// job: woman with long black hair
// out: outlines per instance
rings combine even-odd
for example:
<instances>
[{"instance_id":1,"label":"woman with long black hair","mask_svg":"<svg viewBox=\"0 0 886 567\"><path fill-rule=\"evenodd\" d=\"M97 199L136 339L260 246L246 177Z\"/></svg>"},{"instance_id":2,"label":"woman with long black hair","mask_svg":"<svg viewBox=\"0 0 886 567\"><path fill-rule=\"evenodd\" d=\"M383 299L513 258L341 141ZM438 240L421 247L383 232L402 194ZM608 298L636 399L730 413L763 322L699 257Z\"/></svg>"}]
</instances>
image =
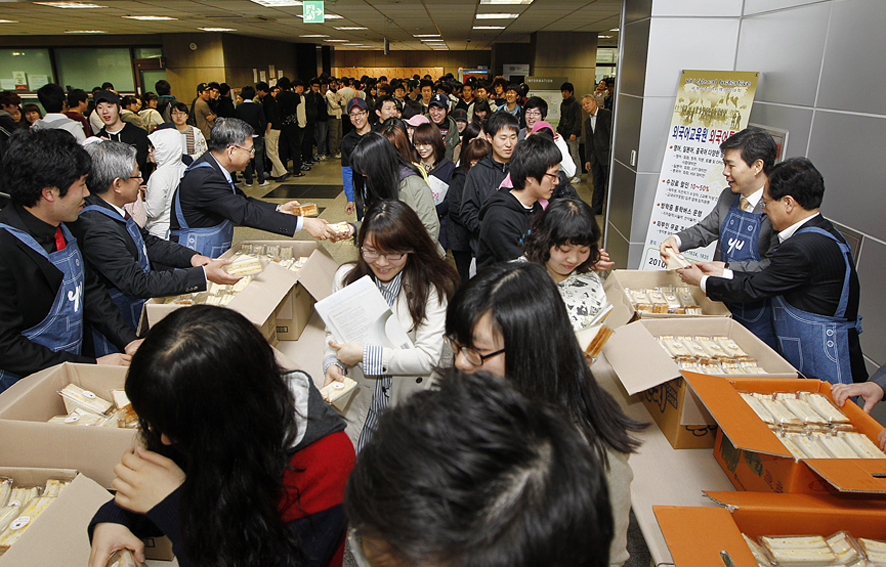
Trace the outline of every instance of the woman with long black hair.
<instances>
[{"instance_id":1,"label":"woman with long black hair","mask_svg":"<svg viewBox=\"0 0 886 567\"><path fill-rule=\"evenodd\" d=\"M612 396L599 386L578 343L557 288L542 266L528 262L509 262L494 265L484 270L458 290L449 305L446 323L446 334L451 343L457 369L468 372L483 370L506 377L529 399L550 407L568 417L605 464L614 522L614 532L610 555L610 565L622 565L629 557L626 546L630 504L630 486L633 476L627 457L640 445L630 434L645 427L625 415Z\"/></svg>"},{"instance_id":2,"label":"woman with long black hair","mask_svg":"<svg viewBox=\"0 0 886 567\"><path fill-rule=\"evenodd\" d=\"M285 371L278 366L273 350L252 323L233 310L209 306L195 306L174 311L152 328L131 364L125 390L139 419L144 447L127 452L115 469L116 498L99 509L89 526L92 548L90 567L105 567L112 551L127 547L144 561L142 537L164 534L171 539L179 565L272 566L342 566L346 526L341 504L346 480L354 462L354 451L341 418L326 404L307 373Z\"/></svg>"},{"instance_id":3,"label":"woman with long black hair","mask_svg":"<svg viewBox=\"0 0 886 567\"><path fill-rule=\"evenodd\" d=\"M355 191L362 195L366 211L377 203L386 200L399 200L409 206L418 216L433 242L438 242L440 227L430 187L424 180L417 167L404 161L392 144L380 134L371 132L359 140L350 157ZM438 245L438 253L444 254L442 247ZM359 230L359 226L354 223L354 231Z\"/></svg>"}]
</instances>

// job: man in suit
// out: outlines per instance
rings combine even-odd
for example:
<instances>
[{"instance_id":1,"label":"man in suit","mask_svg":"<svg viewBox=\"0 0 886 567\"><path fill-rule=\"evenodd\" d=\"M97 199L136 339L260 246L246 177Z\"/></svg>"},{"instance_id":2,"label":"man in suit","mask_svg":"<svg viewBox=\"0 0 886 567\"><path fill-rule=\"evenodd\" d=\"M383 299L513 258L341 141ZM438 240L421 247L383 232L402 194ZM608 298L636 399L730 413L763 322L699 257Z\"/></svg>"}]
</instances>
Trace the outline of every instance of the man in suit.
<instances>
[{"instance_id":1,"label":"man in suit","mask_svg":"<svg viewBox=\"0 0 886 567\"><path fill-rule=\"evenodd\" d=\"M605 195L605 189L609 173L612 116L610 111L598 107L594 96L586 95L582 100L582 108L588 113L588 117L585 121L585 167L593 177L594 187L592 199L592 209L597 216L602 214Z\"/></svg>"},{"instance_id":2,"label":"man in suit","mask_svg":"<svg viewBox=\"0 0 886 567\"><path fill-rule=\"evenodd\" d=\"M109 295L132 330L136 331L144 302L149 298L169 296L206 290L208 280L223 285L236 283L240 278L227 274L222 267L230 260L212 260L189 249L156 237L137 225L124 209L124 205L134 202L138 198L141 176L136 160L136 149L122 142L107 141L88 144L86 148L92 159L92 169L86 182L90 193L77 221L68 226L76 238L88 265L108 289ZM99 356L118 351L101 333L94 332L96 352ZM154 270L151 263L158 263L177 270Z\"/></svg>"},{"instance_id":3,"label":"man in suit","mask_svg":"<svg viewBox=\"0 0 886 567\"><path fill-rule=\"evenodd\" d=\"M90 157L69 132L51 129L16 132L4 158L1 172L13 202L0 212L0 393L22 377L66 361L72 362L126 365L140 343L96 276L84 262L76 241L63 223L76 221L87 195L86 179L90 169ZM96 358L88 349L81 353L84 323L90 324L106 335L119 350L125 353Z\"/></svg>"},{"instance_id":4,"label":"man in suit","mask_svg":"<svg viewBox=\"0 0 886 567\"><path fill-rule=\"evenodd\" d=\"M777 146L769 134L758 128L748 128L735 134L720 144L724 165L723 173L728 183L728 188L723 190L713 211L699 223L665 239L660 246L662 261L681 251L704 247L716 241L717 247L714 255L719 266L747 272L757 272L768 266L770 253L778 244L777 234L764 211L763 204L764 187L769 170L773 167L777 153ZM771 347L777 348L771 323L771 316L768 298L750 304L730 301L727 305L735 318Z\"/></svg>"},{"instance_id":5,"label":"man in suit","mask_svg":"<svg viewBox=\"0 0 886 567\"><path fill-rule=\"evenodd\" d=\"M792 158L773 167L763 194L764 208L780 243L763 269L753 272L732 270L713 263L694 264L678 271L684 282L701 287L711 299L723 301L753 302L772 298L772 319L778 347L782 355L805 376L838 384L866 381L867 375L859 341L860 323L858 312L860 289L851 251L839 231L818 212L824 192L824 179L807 158Z\"/></svg>"},{"instance_id":6,"label":"man in suit","mask_svg":"<svg viewBox=\"0 0 886 567\"><path fill-rule=\"evenodd\" d=\"M171 220L171 236L176 242L210 258L216 257L231 248L234 225L248 226L288 236L303 229L316 239L338 238L334 230L329 228L325 219L292 216L292 208L300 205L295 201L279 205L248 197L233 185L231 174L237 171L243 171L254 153L252 127L237 118L217 119L208 143L208 151L188 167L174 196Z\"/></svg>"}]
</instances>

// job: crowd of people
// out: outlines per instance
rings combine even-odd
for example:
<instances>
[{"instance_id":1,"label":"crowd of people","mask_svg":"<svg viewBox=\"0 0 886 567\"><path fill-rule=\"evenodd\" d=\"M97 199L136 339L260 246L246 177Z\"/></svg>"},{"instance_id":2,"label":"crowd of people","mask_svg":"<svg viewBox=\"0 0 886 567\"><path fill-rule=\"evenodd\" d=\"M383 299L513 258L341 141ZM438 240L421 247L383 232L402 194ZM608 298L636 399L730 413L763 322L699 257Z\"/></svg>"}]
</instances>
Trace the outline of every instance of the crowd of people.
<instances>
[{"instance_id":1,"label":"crowd of people","mask_svg":"<svg viewBox=\"0 0 886 567\"><path fill-rule=\"evenodd\" d=\"M201 83L191 104L177 100L164 80L142 99L118 95L108 83L88 95L49 84L37 92L46 115L17 128L18 95L0 92L2 187L11 200L0 213L0 392L38 370L66 361L130 366L125 388L141 423L144 448L132 449L115 469L115 497L92 519L92 566L101 567L115 549L129 548L142 558L142 536L170 535L180 564L341 565L348 524L355 530L351 551L374 567L409 565L622 565L628 560L627 535L635 433L642 430L598 384L575 334L596 325L609 308L602 277L614 263L600 244L599 222L609 177L612 86L607 80L581 98L564 82L558 126L548 123L548 102L506 81L347 79L322 76L306 84L284 78L235 90L223 83ZM824 179L805 157L775 163L776 147L769 133L750 127L722 142L726 188L710 216L661 243L662 259L718 242L718 261L679 269L682 280L727 303L734 317L808 376L846 385L834 389L842 401L860 394L870 407L883 396L883 374L867 380L859 344L859 284L847 241L820 213ZM358 259L338 268L331 293L369 276L410 340L400 347L326 339L321 382L357 381L356 393L340 415L324 403L310 375L278 367L273 351L253 325L232 310L206 306L177 310L139 338L138 321L144 301L238 282L219 257L232 246L234 225L261 228L287 237L303 230L317 240L353 239ZM241 172L247 186L307 175L316 161L340 159L348 231L334 230L325 219L294 216L295 201L277 205L248 196L236 184ZM595 187L590 205L574 189L585 166Z\"/></svg>"}]
</instances>

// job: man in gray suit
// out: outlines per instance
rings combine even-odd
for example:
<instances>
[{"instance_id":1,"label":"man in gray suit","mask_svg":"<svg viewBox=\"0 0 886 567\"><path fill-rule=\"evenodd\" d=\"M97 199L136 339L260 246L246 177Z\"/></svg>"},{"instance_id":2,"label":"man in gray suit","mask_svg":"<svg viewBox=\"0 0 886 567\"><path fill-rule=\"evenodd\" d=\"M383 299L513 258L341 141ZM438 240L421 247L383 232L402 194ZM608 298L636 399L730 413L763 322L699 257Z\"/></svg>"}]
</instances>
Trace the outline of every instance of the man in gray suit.
<instances>
[{"instance_id":1,"label":"man in gray suit","mask_svg":"<svg viewBox=\"0 0 886 567\"><path fill-rule=\"evenodd\" d=\"M737 133L720 144L724 165L723 173L730 187L723 190L713 211L699 223L665 239L659 247L662 260L681 251L704 247L717 240L715 258L722 267L747 272L758 272L769 264L769 256L778 242L777 233L764 213L762 196L768 173L774 165L778 149L772 137L762 129L750 127ZM727 303L734 317L765 342L775 348L775 339L768 299L751 304Z\"/></svg>"},{"instance_id":2,"label":"man in gray suit","mask_svg":"<svg viewBox=\"0 0 886 567\"><path fill-rule=\"evenodd\" d=\"M606 183L608 178L611 135L611 124L612 118L611 111L598 107L594 95L585 95L582 99L582 108L588 113L588 117L585 121L585 167L593 177L594 187L592 199L592 208L596 216L602 214Z\"/></svg>"}]
</instances>

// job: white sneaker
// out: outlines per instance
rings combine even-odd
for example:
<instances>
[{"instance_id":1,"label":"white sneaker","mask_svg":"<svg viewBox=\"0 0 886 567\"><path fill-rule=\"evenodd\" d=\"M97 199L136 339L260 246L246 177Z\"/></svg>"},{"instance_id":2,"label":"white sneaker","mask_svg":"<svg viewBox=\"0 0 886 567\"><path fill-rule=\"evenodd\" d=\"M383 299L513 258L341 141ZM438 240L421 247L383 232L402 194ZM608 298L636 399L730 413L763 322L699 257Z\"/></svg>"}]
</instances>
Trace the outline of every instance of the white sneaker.
<instances>
[{"instance_id":1,"label":"white sneaker","mask_svg":"<svg viewBox=\"0 0 886 567\"><path fill-rule=\"evenodd\" d=\"M581 177L579 176L573 176L569 181L570 184L574 184L582 182L581 181Z\"/></svg>"},{"instance_id":2,"label":"white sneaker","mask_svg":"<svg viewBox=\"0 0 886 567\"><path fill-rule=\"evenodd\" d=\"M266 180L265 180L260 183L259 184L260 188L261 187L269 186L269 182Z\"/></svg>"}]
</instances>

